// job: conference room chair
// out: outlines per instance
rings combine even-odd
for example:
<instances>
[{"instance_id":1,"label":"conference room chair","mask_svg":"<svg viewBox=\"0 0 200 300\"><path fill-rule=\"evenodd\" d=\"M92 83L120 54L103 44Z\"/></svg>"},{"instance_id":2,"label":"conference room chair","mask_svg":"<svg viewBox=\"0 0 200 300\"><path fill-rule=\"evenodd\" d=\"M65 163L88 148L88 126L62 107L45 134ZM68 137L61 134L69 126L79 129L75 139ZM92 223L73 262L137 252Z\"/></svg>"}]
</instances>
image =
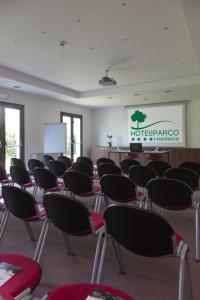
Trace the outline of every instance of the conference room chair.
<instances>
[{"instance_id":1,"label":"conference room chair","mask_svg":"<svg viewBox=\"0 0 200 300\"><path fill-rule=\"evenodd\" d=\"M100 195L100 190L99 186L95 186L93 183L92 179L86 174L79 171L71 170L64 172L64 179L63 177L65 189L68 194L75 199L78 197L80 198L80 197L86 200L87 199L91 199L91 196L94 204L97 205Z\"/></svg>"},{"instance_id":2,"label":"conference room chair","mask_svg":"<svg viewBox=\"0 0 200 300\"><path fill-rule=\"evenodd\" d=\"M0 288L0 296L3 296L2 300L13 300L15 299L20 300L24 299L24 300L32 298L30 295L34 289L38 286L42 275L42 271L40 265L32 259L25 256L8 253L0 253L0 261L19 267L20 271L17 273L2 286Z\"/></svg>"},{"instance_id":3,"label":"conference room chair","mask_svg":"<svg viewBox=\"0 0 200 300\"><path fill-rule=\"evenodd\" d=\"M83 156L81 156L77 158L76 161L77 162L79 162L87 164L91 167L93 168L93 162L90 158Z\"/></svg>"},{"instance_id":4,"label":"conference room chair","mask_svg":"<svg viewBox=\"0 0 200 300\"><path fill-rule=\"evenodd\" d=\"M134 159L132 159L128 158L130 159L125 159L120 162L120 166L122 171L125 175L128 175L129 171L129 168L134 165L141 165L140 162Z\"/></svg>"},{"instance_id":5,"label":"conference room chair","mask_svg":"<svg viewBox=\"0 0 200 300\"><path fill-rule=\"evenodd\" d=\"M186 161L188 162L184 162L179 165L179 167L188 168L186 169L191 169L196 172L199 176L200 178L200 163L192 161Z\"/></svg>"},{"instance_id":6,"label":"conference room chair","mask_svg":"<svg viewBox=\"0 0 200 300\"><path fill-rule=\"evenodd\" d=\"M115 164L115 162L111 159L106 157L102 157L98 159L97 159L96 163L98 168L98 164L99 165L103 163L107 163L116 165Z\"/></svg>"},{"instance_id":7,"label":"conference room chair","mask_svg":"<svg viewBox=\"0 0 200 300\"><path fill-rule=\"evenodd\" d=\"M49 160L48 166L49 170L57 177L59 178L63 178L64 176L65 170L66 172L66 167L64 163L60 161L56 160L51 160L50 162Z\"/></svg>"},{"instance_id":8,"label":"conference room chair","mask_svg":"<svg viewBox=\"0 0 200 300\"><path fill-rule=\"evenodd\" d=\"M10 163L11 161L11 166L16 166L26 169L26 167L25 163L22 159L16 158L11 158Z\"/></svg>"},{"instance_id":9,"label":"conference room chair","mask_svg":"<svg viewBox=\"0 0 200 300\"><path fill-rule=\"evenodd\" d=\"M110 295L117 297L116 299L122 300L120 299L127 300L134 300L134 298L126 293L122 291L111 286L99 284L79 283L77 284L69 284L63 285L54 289L45 297L40 300L42 300L46 299L51 300L64 300L68 299L79 300L85 300L88 296L90 294L95 290L99 290L107 294L108 294L108 299L110 299L109 296ZM97 293L96 296L99 300Z\"/></svg>"},{"instance_id":10,"label":"conference room chair","mask_svg":"<svg viewBox=\"0 0 200 300\"><path fill-rule=\"evenodd\" d=\"M188 185L182 181L176 179L168 178L158 178L156 179L152 179L147 185L148 194L150 201L158 207L169 210L174 211L181 211L192 207L192 200L193 192L189 185ZM198 202L195 208L195 257L196 261L200 260L200 252L199 248L200 246L199 242L200 232L200 220L199 216L200 212L200 205Z\"/></svg>"},{"instance_id":11,"label":"conference room chair","mask_svg":"<svg viewBox=\"0 0 200 300\"><path fill-rule=\"evenodd\" d=\"M23 221L29 234L32 241L36 240L35 239L30 225L32 222L36 222L43 221L45 216L45 213L44 209L40 209L32 195L29 192L25 191L20 188L13 186L3 186L2 189L2 194L5 204L5 209L2 216L0 227L0 240L1 240L5 231L10 214L11 214L22 221Z\"/></svg>"},{"instance_id":12,"label":"conference room chair","mask_svg":"<svg viewBox=\"0 0 200 300\"><path fill-rule=\"evenodd\" d=\"M0 166L0 184L2 185L11 183L10 182L8 175L6 171L3 167Z\"/></svg>"},{"instance_id":13,"label":"conference room chair","mask_svg":"<svg viewBox=\"0 0 200 300\"><path fill-rule=\"evenodd\" d=\"M189 255L189 248L180 235L176 233L166 220L159 215L151 211L137 208L132 206L118 205L111 205L106 210L104 214L105 226L106 227L104 241L99 266L98 273L93 274L92 282L96 282L99 283L101 279L103 265L107 246L108 238L111 238L117 244L123 247L133 253L145 257L157 258L163 256L179 258L180 260L179 275L178 300L184 300L184 288L185 266L187 270L189 278L190 295L192 298L192 288L188 261ZM121 253L115 249L120 270L120 271L124 271L122 267L123 265ZM97 249L96 254L97 258L99 255L99 249ZM159 285L162 284L160 280Z\"/></svg>"},{"instance_id":14,"label":"conference room chair","mask_svg":"<svg viewBox=\"0 0 200 300\"><path fill-rule=\"evenodd\" d=\"M10 166L10 173L11 179L13 184L18 184L22 189L26 189L29 188L34 187L35 190L35 183L31 178L31 177L29 173L26 169L19 166ZM33 192L34 194L34 189Z\"/></svg>"},{"instance_id":15,"label":"conference room chair","mask_svg":"<svg viewBox=\"0 0 200 300\"><path fill-rule=\"evenodd\" d=\"M107 174L109 175L104 175L100 180L101 192L101 196L98 201L99 201L97 208L97 211L101 210L100 209L100 202L101 198L103 198L107 207L111 202L123 203L127 203L132 202L136 204L137 199L136 186L134 182L127 177L121 175L111 174Z\"/></svg>"},{"instance_id":16,"label":"conference room chair","mask_svg":"<svg viewBox=\"0 0 200 300\"><path fill-rule=\"evenodd\" d=\"M30 174L33 174L33 169L37 167L44 168L45 168L44 163L41 161L37 159L29 159L28 162L28 167Z\"/></svg>"},{"instance_id":17,"label":"conference room chair","mask_svg":"<svg viewBox=\"0 0 200 300\"><path fill-rule=\"evenodd\" d=\"M58 156L57 160L62 162L62 164L63 162L66 168L66 170L70 168L71 168L72 164L72 162L71 158L68 157L63 155L59 155L61 156Z\"/></svg>"},{"instance_id":18,"label":"conference room chair","mask_svg":"<svg viewBox=\"0 0 200 300\"><path fill-rule=\"evenodd\" d=\"M171 165L167 162L163 160L153 160L151 161L146 165L155 171L159 177L163 177L165 172L166 171L171 168Z\"/></svg>"},{"instance_id":19,"label":"conference room chair","mask_svg":"<svg viewBox=\"0 0 200 300\"><path fill-rule=\"evenodd\" d=\"M72 165L72 170L81 172L88 175L92 180L93 178L93 167L90 165L86 163L82 162L74 162Z\"/></svg>"},{"instance_id":20,"label":"conference room chair","mask_svg":"<svg viewBox=\"0 0 200 300\"><path fill-rule=\"evenodd\" d=\"M54 160L55 158L53 156L46 154L45 154L41 156L41 158L46 168L47 166L48 168L48 164L50 160Z\"/></svg>"},{"instance_id":21,"label":"conference room chair","mask_svg":"<svg viewBox=\"0 0 200 300\"><path fill-rule=\"evenodd\" d=\"M122 171L121 170L117 165L108 163L102 163L98 165L97 169L98 171L98 175L100 179L103 175L109 174L112 174L121 175Z\"/></svg>"},{"instance_id":22,"label":"conference room chair","mask_svg":"<svg viewBox=\"0 0 200 300\"><path fill-rule=\"evenodd\" d=\"M36 167L35 169L34 167L33 173L35 180L36 187L35 190L34 195L36 198L37 191L39 187L41 189L45 192L43 193L52 192L62 192L64 185L62 182L57 182L57 178L52 172L47 169Z\"/></svg>"},{"instance_id":23,"label":"conference room chair","mask_svg":"<svg viewBox=\"0 0 200 300\"><path fill-rule=\"evenodd\" d=\"M41 257L44 247L45 242L47 237L50 225L53 224L57 228L62 231L67 249L69 255L75 255L70 241L69 236L73 236L80 237L91 235L98 236L98 240L100 240L104 231L104 222L101 214L97 213L91 213L85 205L78 200L73 199L60 194L55 194L49 193L44 196L44 205L47 217L44 223L37 246L34 256L34 259L38 262L40 262Z\"/></svg>"},{"instance_id":24,"label":"conference room chair","mask_svg":"<svg viewBox=\"0 0 200 300\"><path fill-rule=\"evenodd\" d=\"M151 207L151 203L149 203L149 201L147 191L147 183L152 179L157 177L157 173L154 170L147 166L143 165L134 165L129 168L129 177L136 185L138 190L138 188L141 188L142 190L142 194L140 198L140 207L142 207L144 203L145 208L148 208L149 204Z\"/></svg>"}]
</instances>

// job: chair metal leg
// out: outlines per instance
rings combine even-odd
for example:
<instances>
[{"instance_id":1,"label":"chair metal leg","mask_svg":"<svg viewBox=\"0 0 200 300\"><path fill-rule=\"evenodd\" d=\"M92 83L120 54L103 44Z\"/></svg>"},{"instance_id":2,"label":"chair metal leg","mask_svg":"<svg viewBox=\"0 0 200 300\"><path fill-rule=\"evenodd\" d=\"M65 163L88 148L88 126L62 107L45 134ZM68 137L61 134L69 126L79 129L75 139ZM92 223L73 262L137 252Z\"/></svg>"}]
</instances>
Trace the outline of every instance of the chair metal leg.
<instances>
[{"instance_id":1,"label":"chair metal leg","mask_svg":"<svg viewBox=\"0 0 200 300\"><path fill-rule=\"evenodd\" d=\"M200 227L199 212L200 206L199 202L196 206L195 219L195 249L196 247L195 260L198 261L200 260L199 250L200 252L199 245L200 231Z\"/></svg>"},{"instance_id":2,"label":"chair metal leg","mask_svg":"<svg viewBox=\"0 0 200 300\"><path fill-rule=\"evenodd\" d=\"M44 245L47 235L50 224L51 223L47 220L45 220L44 224L41 231L39 239L37 245L33 259L37 262L39 263L41 255Z\"/></svg>"},{"instance_id":3,"label":"chair metal leg","mask_svg":"<svg viewBox=\"0 0 200 300\"><path fill-rule=\"evenodd\" d=\"M126 274L124 267L123 260L122 261L122 256L120 246L113 238L112 241L114 250L117 260L120 272L120 274Z\"/></svg>"},{"instance_id":4,"label":"chair metal leg","mask_svg":"<svg viewBox=\"0 0 200 300\"><path fill-rule=\"evenodd\" d=\"M191 275L189 261L188 252L187 250L186 257L186 268L188 277L189 289L189 298L192 299L193 299L193 293L192 284Z\"/></svg>"},{"instance_id":5,"label":"chair metal leg","mask_svg":"<svg viewBox=\"0 0 200 300\"><path fill-rule=\"evenodd\" d=\"M36 237L35 239L31 226L29 222L24 221L24 223L26 227L28 233L30 237L31 242L32 241L36 241Z\"/></svg>"},{"instance_id":6,"label":"chair metal leg","mask_svg":"<svg viewBox=\"0 0 200 300\"><path fill-rule=\"evenodd\" d=\"M3 214L0 228L0 242L2 238L5 231L6 226L8 221L9 215L10 214L8 210L5 210Z\"/></svg>"},{"instance_id":7,"label":"chair metal leg","mask_svg":"<svg viewBox=\"0 0 200 300\"><path fill-rule=\"evenodd\" d=\"M106 234L104 240L103 244L101 256L99 265L99 269L98 271L96 283L99 283L101 279L103 266L105 256L107 243L107 238Z\"/></svg>"},{"instance_id":8,"label":"chair metal leg","mask_svg":"<svg viewBox=\"0 0 200 300\"><path fill-rule=\"evenodd\" d=\"M178 296L178 300L183 300L184 298L184 278L185 266L186 254L188 250L188 246L185 244L184 243L182 250L181 248L180 259L179 278L179 287Z\"/></svg>"},{"instance_id":9,"label":"chair metal leg","mask_svg":"<svg viewBox=\"0 0 200 300\"><path fill-rule=\"evenodd\" d=\"M74 256L75 254L72 247L71 242L69 238L68 234L67 234L64 232L62 232L63 234L65 244L67 251L68 254Z\"/></svg>"},{"instance_id":10,"label":"chair metal leg","mask_svg":"<svg viewBox=\"0 0 200 300\"><path fill-rule=\"evenodd\" d=\"M97 244L96 248L94 261L93 265L93 269L92 274L91 283L95 283L97 270L100 256L100 251L101 243L104 233L105 233L103 229L99 234L98 237Z\"/></svg>"}]
</instances>

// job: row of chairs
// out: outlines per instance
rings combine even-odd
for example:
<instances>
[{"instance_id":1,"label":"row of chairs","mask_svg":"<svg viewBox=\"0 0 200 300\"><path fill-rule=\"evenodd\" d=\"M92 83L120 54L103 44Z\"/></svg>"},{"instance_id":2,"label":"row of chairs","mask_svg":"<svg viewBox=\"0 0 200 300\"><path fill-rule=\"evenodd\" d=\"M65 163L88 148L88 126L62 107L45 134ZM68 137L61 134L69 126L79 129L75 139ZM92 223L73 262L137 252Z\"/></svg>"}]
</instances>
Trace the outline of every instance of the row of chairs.
<instances>
[{"instance_id":1,"label":"row of chairs","mask_svg":"<svg viewBox=\"0 0 200 300\"><path fill-rule=\"evenodd\" d=\"M189 248L184 242L182 237L174 232L174 231L167 221L162 217L154 212L131 206L117 205L110 205L106 210L103 217L99 214L95 213L91 214L84 204L78 201L62 195L53 193L44 195L44 204L46 216L41 232L35 253L34 258L38 263L40 260L50 225L52 224L63 232L68 254L74 254L70 241L69 236L81 236L91 234L98 235L98 239L92 275L92 283L100 282L107 242L110 237L113 242L114 249L120 269L120 273L125 273L119 244L132 252L147 257L155 257L168 255L172 255L180 258L179 291L178 300L183 300L184 276L184 267L189 268L188 263ZM3 195L7 210L19 218L26 222L33 221L34 217L25 208L34 204L31 194L16 187L10 186L3 186ZM27 195L25 201L23 201L23 195ZM191 288L190 292L192 296Z\"/></svg>"}]
</instances>

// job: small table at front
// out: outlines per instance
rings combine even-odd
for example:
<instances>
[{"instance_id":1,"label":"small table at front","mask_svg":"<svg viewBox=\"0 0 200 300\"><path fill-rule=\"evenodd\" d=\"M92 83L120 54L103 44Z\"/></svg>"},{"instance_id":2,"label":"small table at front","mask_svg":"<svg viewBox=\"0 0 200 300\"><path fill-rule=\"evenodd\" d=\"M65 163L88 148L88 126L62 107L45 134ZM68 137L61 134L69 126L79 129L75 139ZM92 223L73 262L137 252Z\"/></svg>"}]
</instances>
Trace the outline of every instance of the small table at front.
<instances>
[{"instance_id":1,"label":"small table at front","mask_svg":"<svg viewBox=\"0 0 200 300\"><path fill-rule=\"evenodd\" d=\"M139 154L140 156L144 156L144 157L151 154L158 154L162 156L162 157L166 157L166 161L169 162L169 152L171 151L167 150L159 151L145 150L141 152L131 152L128 150L108 150L108 157L111 158L111 153L115 154L119 154L119 163L121 162L121 158L122 154Z\"/></svg>"}]
</instances>

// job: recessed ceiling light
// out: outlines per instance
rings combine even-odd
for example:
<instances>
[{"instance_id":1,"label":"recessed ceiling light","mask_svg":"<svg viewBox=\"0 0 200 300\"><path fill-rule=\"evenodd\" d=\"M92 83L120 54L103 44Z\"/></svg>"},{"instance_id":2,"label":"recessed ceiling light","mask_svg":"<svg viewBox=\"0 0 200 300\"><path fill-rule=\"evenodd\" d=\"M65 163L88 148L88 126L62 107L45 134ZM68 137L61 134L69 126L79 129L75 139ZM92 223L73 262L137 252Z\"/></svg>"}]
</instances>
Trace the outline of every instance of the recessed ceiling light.
<instances>
[{"instance_id":1,"label":"recessed ceiling light","mask_svg":"<svg viewBox=\"0 0 200 300\"><path fill-rule=\"evenodd\" d=\"M13 88L17 89L22 88L18 85L14 85Z\"/></svg>"},{"instance_id":2,"label":"recessed ceiling light","mask_svg":"<svg viewBox=\"0 0 200 300\"><path fill-rule=\"evenodd\" d=\"M46 34L46 31L43 31L42 34Z\"/></svg>"},{"instance_id":3,"label":"recessed ceiling light","mask_svg":"<svg viewBox=\"0 0 200 300\"><path fill-rule=\"evenodd\" d=\"M165 28L164 26L164 30L168 30L168 29L167 25Z\"/></svg>"},{"instance_id":4,"label":"recessed ceiling light","mask_svg":"<svg viewBox=\"0 0 200 300\"><path fill-rule=\"evenodd\" d=\"M140 94L139 93L135 93L134 96L139 96Z\"/></svg>"},{"instance_id":5,"label":"recessed ceiling light","mask_svg":"<svg viewBox=\"0 0 200 300\"><path fill-rule=\"evenodd\" d=\"M123 41L126 42L127 40L127 38L124 38Z\"/></svg>"},{"instance_id":6,"label":"recessed ceiling light","mask_svg":"<svg viewBox=\"0 0 200 300\"><path fill-rule=\"evenodd\" d=\"M93 47L90 47L89 50L93 50Z\"/></svg>"},{"instance_id":7,"label":"recessed ceiling light","mask_svg":"<svg viewBox=\"0 0 200 300\"><path fill-rule=\"evenodd\" d=\"M170 89L163 91L166 93L171 93L172 91L173 90L168 90Z\"/></svg>"},{"instance_id":8,"label":"recessed ceiling light","mask_svg":"<svg viewBox=\"0 0 200 300\"><path fill-rule=\"evenodd\" d=\"M58 42L61 47L63 47L68 43L64 40L59 40Z\"/></svg>"},{"instance_id":9,"label":"recessed ceiling light","mask_svg":"<svg viewBox=\"0 0 200 300\"><path fill-rule=\"evenodd\" d=\"M123 1L122 6L126 6L127 4L128 3L124 2Z\"/></svg>"},{"instance_id":10,"label":"recessed ceiling light","mask_svg":"<svg viewBox=\"0 0 200 300\"><path fill-rule=\"evenodd\" d=\"M83 21L81 19L77 19L77 22L81 23L79 22Z\"/></svg>"}]
</instances>

